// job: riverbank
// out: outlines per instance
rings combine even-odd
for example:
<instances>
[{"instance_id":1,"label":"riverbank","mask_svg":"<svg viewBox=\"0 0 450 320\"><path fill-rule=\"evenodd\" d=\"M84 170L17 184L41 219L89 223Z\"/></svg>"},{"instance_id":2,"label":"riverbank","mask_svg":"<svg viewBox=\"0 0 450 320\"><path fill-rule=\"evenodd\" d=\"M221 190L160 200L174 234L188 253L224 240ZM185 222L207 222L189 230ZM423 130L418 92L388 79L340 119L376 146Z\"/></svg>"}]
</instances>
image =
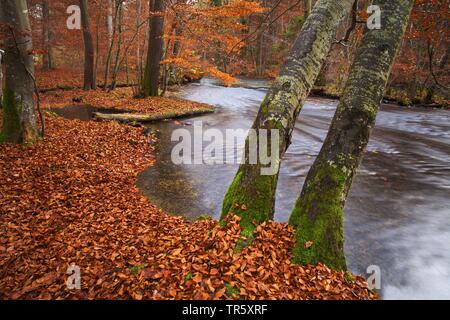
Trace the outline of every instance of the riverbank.
<instances>
[{"instance_id":1,"label":"riverbank","mask_svg":"<svg viewBox=\"0 0 450 320\"><path fill-rule=\"evenodd\" d=\"M383 103L387 103L397 105L403 107L435 108L438 109L446 109L450 108L449 100L447 100L443 97L438 98L438 99L431 102L425 102L423 98L409 99L404 91L394 90L387 90L383 98ZM320 87L317 86L312 89L311 94L313 96L334 99L339 100L341 95L341 91L332 86L328 86Z\"/></svg>"},{"instance_id":2,"label":"riverbank","mask_svg":"<svg viewBox=\"0 0 450 320\"><path fill-rule=\"evenodd\" d=\"M393 89L388 88L383 98L383 102L393 104L404 107L434 108L437 109L446 109L450 108L450 101L443 96L434 96L431 102L426 102L425 95L422 94L422 97L409 98L407 92L403 90ZM324 86L314 86L310 94L311 97L318 97L339 100L343 90L331 85L326 85ZM269 89L272 79L268 78L242 78L232 86L254 89ZM246 85L249 82L253 84L250 86Z\"/></svg>"},{"instance_id":3,"label":"riverbank","mask_svg":"<svg viewBox=\"0 0 450 320\"><path fill-rule=\"evenodd\" d=\"M153 121L183 117L213 112L215 108L210 105L186 100L173 97L151 97L138 99L133 97L133 91L131 87L122 87L110 92L100 90L84 91L80 89L72 90L67 90L51 91L41 94L41 109L46 110L55 110L70 107L76 108L76 106L89 106L96 111L95 117L100 120L112 120L129 123Z\"/></svg>"},{"instance_id":4,"label":"riverbank","mask_svg":"<svg viewBox=\"0 0 450 320\"><path fill-rule=\"evenodd\" d=\"M245 299L371 299L376 297L368 290L364 279L332 271L322 265L302 267L290 263L290 249L293 244L293 230L285 224L270 222L259 227L250 246L241 251L236 249L237 243L243 241L237 218L232 218L224 225L210 219L189 222L182 218L168 215L148 201L135 186L137 174L154 163L153 150L142 129L111 122L68 120L46 113L47 137L33 146L0 145L0 228L3 236L0 240L0 299ZM79 266L81 273L81 290L71 290L66 287L67 269L72 264Z\"/></svg>"},{"instance_id":5,"label":"riverbank","mask_svg":"<svg viewBox=\"0 0 450 320\"><path fill-rule=\"evenodd\" d=\"M41 95L41 108L46 109L61 108L66 106L79 104L90 105L96 108L124 110L132 111L142 113L150 113L154 115L182 110L186 111L205 110L214 110L211 105L170 97L160 97L138 98L133 98L133 91L131 87L122 87L110 92L99 90L84 91L80 89L72 90L63 90L48 92Z\"/></svg>"}]
</instances>

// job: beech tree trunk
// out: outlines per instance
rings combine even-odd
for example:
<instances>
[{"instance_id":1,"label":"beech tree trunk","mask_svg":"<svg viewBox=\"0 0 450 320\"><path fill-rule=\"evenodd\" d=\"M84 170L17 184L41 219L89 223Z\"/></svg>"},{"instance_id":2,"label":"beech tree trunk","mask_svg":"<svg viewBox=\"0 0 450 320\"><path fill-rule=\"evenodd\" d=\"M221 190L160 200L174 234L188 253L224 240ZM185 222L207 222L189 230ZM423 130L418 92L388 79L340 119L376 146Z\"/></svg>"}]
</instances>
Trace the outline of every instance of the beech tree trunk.
<instances>
[{"instance_id":1,"label":"beech tree trunk","mask_svg":"<svg viewBox=\"0 0 450 320\"><path fill-rule=\"evenodd\" d=\"M297 201L289 221L296 229L296 242L293 261L300 264L316 264L320 262L338 270L346 269L344 250L344 206L347 195L369 139L383 95L394 59L401 44L413 4L413 0L378 0L373 3L381 7L381 30L366 30L352 66L347 83L323 146L308 174L300 196Z\"/></svg>"},{"instance_id":2,"label":"beech tree trunk","mask_svg":"<svg viewBox=\"0 0 450 320\"><path fill-rule=\"evenodd\" d=\"M310 14L312 9L312 0L305 0L305 15L307 18Z\"/></svg>"},{"instance_id":3,"label":"beech tree trunk","mask_svg":"<svg viewBox=\"0 0 450 320\"><path fill-rule=\"evenodd\" d=\"M108 85L109 75L111 63L113 49L116 32L116 31L118 27L118 16L120 12L122 9L122 1L120 0L115 0L114 9L114 16L111 23L112 23L112 30L110 34L109 48L108 49L107 56L105 64L104 83L104 87L103 88L105 91L108 90ZM109 22L109 17L108 20Z\"/></svg>"},{"instance_id":4,"label":"beech tree trunk","mask_svg":"<svg viewBox=\"0 0 450 320\"><path fill-rule=\"evenodd\" d=\"M140 31L139 29L141 24L142 4L141 0L137 0L136 3L136 17L137 15L136 24L136 28L137 32L136 41L137 44L136 49L136 61L137 65L138 77L141 77L142 72L141 57L141 46L140 35Z\"/></svg>"},{"instance_id":5,"label":"beech tree trunk","mask_svg":"<svg viewBox=\"0 0 450 320\"><path fill-rule=\"evenodd\" d=\"M52 45L51 46L52 33L50 29L50 11L48 1L42 1L43 19L43 41L45 52L43 59L43 69L46 70L54 69L54 63Z\"/></svg>"},{"instance_id":6,"label":"beech tree trunk","mask_svg":"<svg viewBox=\"0 0 450 320\"><path fill-rule=\"evenodd\" d=\"M117 26L118 32L118 41L115 60L112 75L112 79L110 89L113 90L116 88L118 74L120 70L120 57L123 40L123 10L122 6L119 7L118 20Z\"/></svg>"},{"instance_id":7,"label":"beech tree trunk","mask_svg":"<svg viewBox=\"0 0 450 320\"><path fill-rule=\"evenodd\" d=\"M163 0L150 0L150 12L154 14L159 12L159 15L154 15L150 17L150 27L147 60L144 76L143 87L143 94L145 97L152 96L158 96L159 92L160 64L162 58L164 42L163 38L164 26L164 17L163 15L165 8Z\"/></svg>"},{"instance_id":8,"label":"beech tree trunk","mask_svg":"<svg viewBox=\"0 0 450 320\"><path fill-rule=\"evenodd\" d=\"M3 106L2 102L3 98L3 61L4 53L5 53L3 49L0 49L0 108L1 110Z\"/></svg>"},{"instance_id":9,"label":"beech tree trunk","mask_svg":"<svg viewBox=\"0 0 450 320\"><path fill-rule=\"evenodd\" d=\"M107 0L107 13L106 24L108 35L108 45L111 46L111 42L113 37L113 6L114 8L113 0Z\"/></svg>"},{"instance_id":10,"label":"beech tree trunk","mask_svg":"<svg viewBox=\"0 0 450 320\"><path fill-rule=\"evenodd\" d=\"M84 45L85 56L84 67L84 90L90 90L96 88L95 80L94 67L94 48L92 36L89 23L89 18L87 2L86 0L80 0L81 18L82 22Z\"/></svg>"},{"instance_id":11,"label":"beech tree trunk","mask_svg":"<svg viewBox=\"0 0 450 320\"><path fill-rule=\"evenodd\" d=\"M296 119L306 98L309 94L333 42L339 23L350 10L354 0L319 0L307 19L281 69L279 75L268 92L260 107L257 117L253 125L255 129L279 129L279 156L278 160L282 158L290 143L292 133ZM260 223L273 217L275 194L278 179L279 167L275 175L260 175L262 166L258 161L258 165L245 163L241 165L224 198L222 212L222 218L231 213L241 216L241 225L245 228L254 229L253 221ZM248 138L244 155L248 156ZM270 134L267 145L271 145Z\"/></svg>"},{"instance_id":12,"label":"beech tree trunk","mask_svg":"<svg viewBox=\"0 0 450 320\"><path fill-rule=\"evenodd\" d=\"M3 130L0 136L0 142L21 143L34 143L38 137L38 132L34 107L34 62L33 55L29 53L32 51L32 45L31 30L28 15L28 10L26 0L2 0L0 3L0 21L5 47L4 63L6 68L5 75L5 81L3 101Z\"/></svg>"}]
</instances>

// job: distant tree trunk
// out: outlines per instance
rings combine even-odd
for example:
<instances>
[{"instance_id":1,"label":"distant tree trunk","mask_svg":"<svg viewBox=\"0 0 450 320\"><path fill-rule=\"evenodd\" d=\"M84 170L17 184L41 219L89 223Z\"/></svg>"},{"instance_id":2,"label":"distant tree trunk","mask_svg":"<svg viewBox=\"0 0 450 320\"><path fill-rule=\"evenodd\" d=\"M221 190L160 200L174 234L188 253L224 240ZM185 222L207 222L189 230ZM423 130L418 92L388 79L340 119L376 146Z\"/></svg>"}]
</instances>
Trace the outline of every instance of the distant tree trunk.
<instances>
[{"instance_id":1,"label":"distant tree trunk","mask_svg":"<svg viewBox=\"0 0 450 320\"><path fill-rule=\"evenodd\" d=\"M43 66L44 70L54 69L53 49L51 44L52 34L50 30L50 11L48 1L44 1L42 4L43 16L43 41L45 52L43 59Z\"/></svg>"},{"instance_id":2,"label":"distant tree trunk","mask_svg":"<svg viewBox=\"0 0 450 320\"><path fill-rule=\"evenodd\" d=\"M437 74L434 73L433 68L433 53L429 46L429 68L432 78L432 83L429 89L425 98L425 103L432 103L433 101L433 97L435 93L436 89L441 85L438 82L437 75L446 70L446 67L448 63L448 60L450 52L450 46L447 46L446 50L438 65Z\"/></svg>"},{"instance_id":3,"label":"distant tree trunk","mask_svg":"<svg viewBox=\"0 0 450 320\"><path fill-rule=\"evenodd\" d=\"M173 57L177 57L179 54L181 50L181 43L179 39L177 38L175 38L172 53ZM182 30L180 26L178 21L174 29L174 33L175 37L181 37L182 35Z\"/></svg>"},{"instance_id":4,"label":"distant tree trunk","mask_svg":"<svg viewBox=\"0 0 450 320\"><path fill-rule=\"evenodd\" d=\"M113 0L107 0L107 16L106 23L108 35L108 45L111 46L111 44L113 36L113 9L114 7Z\"/></svg>"},{"instance_id":5,"label":"distant tree trunk","mask_svg":"<svg viewBox=\"0 0 450 320\"><path fill-rule=\"evenodd\" d=\"M98 70L100 55L100 18L102 17L103 5L103 0L100 4L100 8L98 13L97 13L95 33L96 33L95 47L95 51L97 54L95 55L94 70L95 83L97 83L97 78Z\"/></svg>"},{"instance_id":6,"label":"distant tree trunk","mask_svg":"<svg viewBox=\"0 0 450 320\"><path fill-rule=\"evenodd\" d=\"M160 95L163 96L165 95L169 82L170 65L164 65L163 68L162 85L162 89ZM171 45L171 40L169 39L166 43L166 47L163 53L163 59L166 60L169 54L169 49ZM176 23L174 20L172 26L171 31L171 35L175 35L176 29Z\"/></svg>"},{"instance_id":7,"label":"distant tree trunk","mask_svg":"<svg viewBox=\"0 0 450 320\"><path fill-rule=\"evenodd\" d=\"M312 0L305 0L305 17L307 17L311 14L312 6Z\"/></svg>"},{"instance_id":8,"label":"distant tree trunk","mask_svg":"<svg viewBox=\"0 0 450 320\"><path fill-rule=\"evenodd\" d=\"M108 86L108 82L110 69L112 54L117 26L118 15L121 9L122 4L122 0L116 0L115 4L114 17L112 25L112 34L110 38L108 51L107 53L107 57L105 65L104 82L103 90L107 90Z\"/></svg>"},{"instance_id":9,"label":"distant tree trunk","mask_svg":"<svg viewBox=\"0 0 450 320\"><path fill-rule=\"evenodd\" d=\"M344 240L344 204L357 169L361 161L370 136L389 76L392 65L401 43L408 22L408 18L413 5L413 0L378 0L373 3L380 6L382 14L382 26L380 30L366 30L352 66L347 83L323 146L308 174L300 196L297 201L289 221L297 230L293 261L300 264L316 264L320 262L338 270L346 269L345 257L343 248Z\"/></svg>"},{"instance_id":10,"label":"distant tree trunk","mask_svg":"<svg viewBox=\"0 0 450 320\"><path fill-rule=\"evenodd\" d=\"M257 65L256 72L257 76L262 76L264 73L264 58L265 54L264 49L264 32L265 31L261 30L258 35L257 40Z\"/></svg>"},{"instance_id":11,"label":"distant tree trunk","mask_svg":"<svg viewBox=\"0 0 450 320\"><path fill-rule=\"evenodd\" d=\"M150 25L149 40L146 66L144 75L143 88L143 94L145 97L150 96L158 96L159 92L160 64L162 58L164 41L163 39L164 25L164 18L163 14L165 9L163 0L150 0L150 10L152 14L159 13L159 15L154 15L150 17Z\"/></svg>"},{"instance_id":12,"label":"distant tree trunk","mask_svg":"<svg viewBox=\"0 0 450 320\"><path fill-rule=\"evenodd\" d=\"M141 24L142 4L142 0L137 0L136 5L136 17L137 15L136 24L137 35L136 42L137 43L136 50L136 57L137 69L139 77L141 77L142 72L141 57L141 52L140 33L139 29Z\"/></svg>"},{"instance_id":13,"label":"distant tree trunk","mask_svg":"<svg viewBox=\"0 0 450 320\"><path fill-rule=\"evenodd\" d=\"M172 57L174 58L178 57L181 51L181 42L178 38L182 36L182 29L180 21L181 21L180 17L176 14L174 18L175 23L174 28L174 32L175 38L172 50ZM170 78L176 82L177 83L181 83L183 80L183 75L181 71L176 65L169 65L168 74L165 85L167 86L170 81Z\"/></svg>"},{"instance_id":14,"label":"distant tree trunk","mask_svg":"<svg viewBox=\"0 0 450 320\"><path fill-rule=\"evenodd\" d=\"M278 160L282 158L290 143L292 133L297 116L317 77L333 41L339 24L342 19L350 10L353 0L319 0L307 19L281 69L278 77L274 82L261 105L252 128L259 129L279 129L279 156ZM241 224L247 228L254 228L253 221L260 223L273 217L275 194L278 178L279 166L275 175L261 175L262 164L258 161L257 165L245 163L241 165L224 198L222 212L222 218L231 213L241 216ZM248 139L246 145L246 158L248 154ZM270 134L267 145L271 145Z\"/></svg>"},{"instance_id":15,"label":"distant tree trunk","mask_svg":"<svg viewBox=\"0 0 450 320\"><path fill-rule=\"evenodd\" d=\"M84 65L84 90L90 90L96 88L94 71L94 48L92 36L89 24L89 16L88 11L87 0L80 0L81 17L82 23L84 43L85 58Z\"/></svg>"},{"instance_id":16,"label":"distant tree trunk","mask_svg":"<svg viewBox=\"0 0 450 320\"><path fill-rule=\"evenodd\" d=\"M3 98L3 64L4 50L2 49L0 49L0 110L3 106L2 102Z\"/></svg>"},{"instance_id":17,"label":"distant tree trunk","mask_svg":"<svg viewBox=\"0 0 450 320\"><path fill-rule=\"evenodd\" d=\"M121 5L119 8L119 14L117 26L118 32L118 41L115 60L114 65L112 76L111 87L110 85L111 91L115 89L117 84L117 80L118 74L120 70L120 56L123 40L123 9Z\"/></svg>"},{"instance_id":18,"label":"distant tree trunk","mask_svg":"<svg viewBox=\"0 0 450 320\"><path fill-rule=\"evenodd\" d=\"M3 105L4 109L3 114L3 130L0 136L0 141L15 143L33 143L38 137L38 132L34 104L34 59L31 53L32 49L32 40L26 0L2 0L0 3L0 24L2 25L3 37L5 44L5 50L4 63L6 67L6 72Z\"/></svg>"}]
</instances>

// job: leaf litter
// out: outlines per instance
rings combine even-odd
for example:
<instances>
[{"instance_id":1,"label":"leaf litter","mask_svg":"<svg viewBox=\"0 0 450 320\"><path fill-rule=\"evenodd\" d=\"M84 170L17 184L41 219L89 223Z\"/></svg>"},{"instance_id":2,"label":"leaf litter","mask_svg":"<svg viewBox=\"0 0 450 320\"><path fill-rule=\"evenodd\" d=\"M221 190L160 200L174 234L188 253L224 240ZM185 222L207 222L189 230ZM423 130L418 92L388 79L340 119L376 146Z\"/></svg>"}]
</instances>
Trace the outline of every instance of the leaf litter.
<instances>
[{"instance_id":1,"label":"leaf litter","mask_svg":"<svg viewBox=\"0 0 450 320\"><path fill-rule=\"evenodd\" d=\"M368 289L364 278L330 270L324 265L300 266L291 263L291 249L294 244L293 229L285 223L267 222L257 227L252 240L247 247L236 250L236 245L243 240L238 216L229 216L225 223L204 219L193 222L166 213L156 207L140 193L135 184L137 174L154 162L153 149L142 129L110 122L85 122L46 115L47 133L46 139L32 146L0 145L0 298L5 299L256 299L377 299L376 295ZM67 268L72 264L79 265L81 273L81 290L72 290L67 287Z\"/></svg>"}]
</instances>

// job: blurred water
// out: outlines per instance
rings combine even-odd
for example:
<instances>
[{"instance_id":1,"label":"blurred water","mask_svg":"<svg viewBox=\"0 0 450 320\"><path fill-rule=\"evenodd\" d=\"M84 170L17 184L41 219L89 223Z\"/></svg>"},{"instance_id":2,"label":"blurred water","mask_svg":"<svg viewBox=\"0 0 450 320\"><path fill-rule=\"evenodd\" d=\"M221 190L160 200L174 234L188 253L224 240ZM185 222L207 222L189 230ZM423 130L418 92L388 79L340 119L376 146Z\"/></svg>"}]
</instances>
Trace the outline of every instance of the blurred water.
<instances>
[{"instance_id":1,"label":"blurred water","mask_svg":"<svg viewBox=\"0 0 450 320\"><path fill-rule=\"evenodd\" d=\"M450 112L444 110L408 109L395 106L383 105L377 118L377 122L363 161L349 195L345 210L345 248L348 264L352 272L364 275L369 265L379 265L382 273L382 294L384 299L450 299ZM237 169L237 165L174 165L169 155L175 143L169 140L174 129L183 128L193 131L193 121L202 121L204 130L214 128L223 131L230 128L250 129L260 103L265 95L266 84L260 82L240 81L245 87L230 88L218 86L212 80L206 79L199 83L186 86L181 93L182 98L217 105L216 113L185 120L159 123L150 125L150 129L158 132L160 139L157 148L157 163L139 176L138 185L151 200L169 212L193 218L201 214L208 214L216 218L219 216L223 196ZM295 126L292 143L283 160L277 193L275 220L286 221L309 168L320 149L336 107L337 102L329 99L311 98L306 103Z\"/></svg>"}]
</instances>

